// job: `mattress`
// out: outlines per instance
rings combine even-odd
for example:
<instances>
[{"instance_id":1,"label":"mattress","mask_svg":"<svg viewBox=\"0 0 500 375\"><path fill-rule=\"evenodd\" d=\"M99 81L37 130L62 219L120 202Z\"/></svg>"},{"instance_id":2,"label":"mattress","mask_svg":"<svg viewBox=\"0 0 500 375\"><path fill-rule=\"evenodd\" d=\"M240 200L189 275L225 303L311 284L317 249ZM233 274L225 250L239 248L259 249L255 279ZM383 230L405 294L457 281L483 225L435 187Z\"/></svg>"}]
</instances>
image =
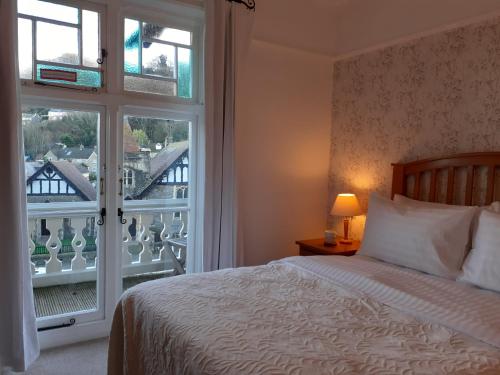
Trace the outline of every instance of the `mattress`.
<instances>
[{"instance_id":1,"label":"mattress","mask_svg":"<svg viewBox=\"0 0 500 375\"><path fill-rule=\"evenodd\" d=\"M108 373L112 374L500 374L500 295L480 290L467 285L427 275L360 256L349 257L292 257L263 266L224 270L201 274L180 276L141 284L125 292L115 310L109 348Z\"/></svg>"}]
</instances>

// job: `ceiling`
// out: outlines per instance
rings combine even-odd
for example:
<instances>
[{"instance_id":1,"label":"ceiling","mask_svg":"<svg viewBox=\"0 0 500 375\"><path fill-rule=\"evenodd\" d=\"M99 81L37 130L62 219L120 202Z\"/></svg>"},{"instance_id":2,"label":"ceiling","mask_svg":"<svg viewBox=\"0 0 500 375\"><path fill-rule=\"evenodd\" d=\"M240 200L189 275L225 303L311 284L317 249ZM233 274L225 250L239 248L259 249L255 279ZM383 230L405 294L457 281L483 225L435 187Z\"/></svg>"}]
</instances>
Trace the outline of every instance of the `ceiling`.
<instances>
[{"instance_id":1,"label":"ceiling","mask_svg":"<svg viewBox=\"0 0 500 375\"><path fill-rule=\"evenodd\" d=\"M383 45L405 38L437 30L500 13L500 0L326 0L257 0L256 13L253 38L332 57L337 57Z\"/></svg>"}]
</instances>

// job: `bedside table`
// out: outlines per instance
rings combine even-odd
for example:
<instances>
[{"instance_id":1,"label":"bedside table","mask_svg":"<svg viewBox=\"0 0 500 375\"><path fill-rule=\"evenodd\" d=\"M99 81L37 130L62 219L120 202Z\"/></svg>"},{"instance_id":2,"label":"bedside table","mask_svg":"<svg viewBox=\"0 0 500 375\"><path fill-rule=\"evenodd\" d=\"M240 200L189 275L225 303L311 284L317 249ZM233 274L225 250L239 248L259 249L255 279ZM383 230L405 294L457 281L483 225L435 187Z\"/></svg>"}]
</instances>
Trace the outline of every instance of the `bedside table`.
<instances>
[{"instance_id":1,"label":"bedside table","mask_svg":"<svg viewBox=\"0 0 500 375\"><path fill-rule=\"evenodd\" d=\"M324 246L324 238L307 240L302 240L296 241L296 244L299 245L300 256L321 255L331 255L352 256L359 250L360 246L360 241L354 240L352 244L342 244L338 241L342 238L337 236L337 246Z\"/></svg>"}]
</instances>

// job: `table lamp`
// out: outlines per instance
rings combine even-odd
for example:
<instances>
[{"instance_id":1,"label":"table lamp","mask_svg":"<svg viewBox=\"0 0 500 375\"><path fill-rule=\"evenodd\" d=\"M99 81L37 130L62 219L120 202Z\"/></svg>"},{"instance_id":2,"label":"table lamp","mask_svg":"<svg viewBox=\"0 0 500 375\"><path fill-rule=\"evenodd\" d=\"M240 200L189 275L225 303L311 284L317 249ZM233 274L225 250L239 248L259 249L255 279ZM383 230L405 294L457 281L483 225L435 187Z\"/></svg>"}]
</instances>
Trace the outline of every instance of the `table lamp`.
<instances>
[{"instance_id":1,"label":"table lamp","mask_svg":"<svg viewBox=\"0 0 500 375\"><path fill-rule=\"evenodd\" d=\"M355 194L347 193L338 194L331 210L331 215L344 217L344 238L339 241L340 243L347 244L351 244L352 240L349 237L349 222L353 216L357 216L363 214L357 198Z\"/></svg>"}]
</instances>

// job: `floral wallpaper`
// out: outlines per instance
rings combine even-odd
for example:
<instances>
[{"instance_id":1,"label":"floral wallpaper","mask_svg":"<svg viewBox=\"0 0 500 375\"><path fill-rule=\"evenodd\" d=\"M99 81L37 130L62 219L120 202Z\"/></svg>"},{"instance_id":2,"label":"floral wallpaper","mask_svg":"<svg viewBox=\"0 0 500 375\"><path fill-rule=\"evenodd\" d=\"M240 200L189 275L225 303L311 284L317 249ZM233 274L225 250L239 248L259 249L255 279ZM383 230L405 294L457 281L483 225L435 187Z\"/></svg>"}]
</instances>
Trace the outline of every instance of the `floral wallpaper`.
<instances>
[{"instance_id":1,"label":"floral wallpaper","mask_svg":"<svg viewBox=\"0 0 500 375\"><path fill-rule=\"evenodd\" d=\"M403 162L461 152L500 151L500 17L493 20L437 34L334 63L332 110L331 151L329 179L329 209L336 195L341 192L356 192L362 206L366 210L369 193L375 191L390 196L392 173L391 162ZM364 220L361 216L353 221L352 237L361 238ZM340 220L329 215L328 226L333 226L340 232Z\"/></svg>"}]
</instances>

